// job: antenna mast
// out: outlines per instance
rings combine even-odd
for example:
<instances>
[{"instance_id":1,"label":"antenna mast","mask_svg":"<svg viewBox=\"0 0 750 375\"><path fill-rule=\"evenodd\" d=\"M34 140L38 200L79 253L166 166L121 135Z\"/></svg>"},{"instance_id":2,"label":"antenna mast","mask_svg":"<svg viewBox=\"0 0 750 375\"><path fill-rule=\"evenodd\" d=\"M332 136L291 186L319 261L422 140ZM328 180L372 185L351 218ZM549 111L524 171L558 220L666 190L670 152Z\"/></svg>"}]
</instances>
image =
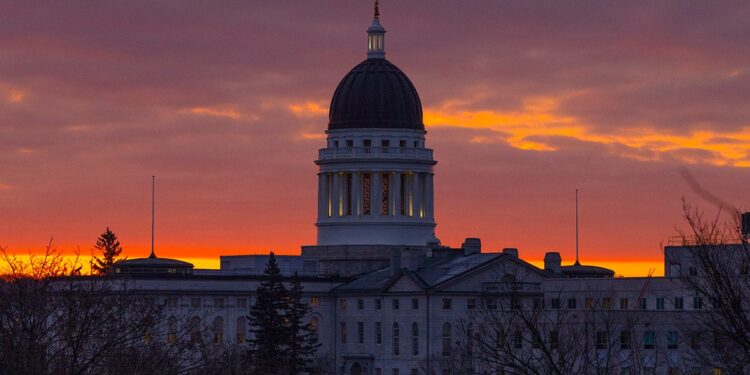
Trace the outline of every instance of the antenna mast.
<instances>
[{"instance_id":1,"label":"antenna mast","mask_svg":"<svg viewBox=\"0 0 750 375\"><path fill-rule=\"evenodd\" d=\"M150 258L156 258L155 253L154 244L155 230L154 232L155 212L155 177L156 176L152 175L152 209L151 236L151 253L149 257Z\"/></svg>"},{"instance_id":2,"label":"antenna mast","mask_svg":"<svg viewBox=\"0 0 750 375\"><path fill-rule=\"evenodd\" d=\"M576 189L576 264L580 264L578 262L578 189Z\"/></svg>"}]
</instances>

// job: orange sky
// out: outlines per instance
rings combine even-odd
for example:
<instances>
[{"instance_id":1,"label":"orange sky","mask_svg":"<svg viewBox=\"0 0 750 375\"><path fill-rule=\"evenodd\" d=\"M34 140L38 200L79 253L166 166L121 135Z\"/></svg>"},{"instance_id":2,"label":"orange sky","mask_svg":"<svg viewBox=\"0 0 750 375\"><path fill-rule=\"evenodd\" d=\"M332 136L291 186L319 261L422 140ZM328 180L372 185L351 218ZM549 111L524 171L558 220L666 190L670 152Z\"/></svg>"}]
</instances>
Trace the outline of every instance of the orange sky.
<instances>
[{"instance_id":1,"label":"orange sky","mask_svg":"<svg viewBox=\"0 0 750 375\"><path fill-rule=\"evenodd\" d=\"M199 2L159 3L12 5L0 13L0 135L6 151L0 154L0 244L16 254L39 250L51 237L68 254L78 247L87 255L99 234L109 225L119 236L129 257L146 256L150 242L150 175L157 175L157 255L193 259L198 266L216 267L219 254L243 254L273 251L290 255L315 242L316 150L324 145L328 103L340 78L365 57L365 35L371 3L341 1L307 4L259 3L213 4ZM750 160L750 50L749 5L741 3L725 5L672 3L640 5L606 1L567 7L560 4L473 2L462 5L416 1L381 4L381 20L387 31L387 57L412 79L423 101L428 146L435 150L437 234L444 244L459 246L465 237L481 237L485 252L516 246L523 258L538 262L548 250L561 251L565 262L574 259L574 190L581 189L581 253L584 261L611 266L624 275L644 275L653 267L659 275L663 244L682 226L681 197L711 211L713 197L746 210ZM684 179L688 175L712 196L700 193ZM693 27L699 15L703 27Z\"/></svg>"}]
</instances>

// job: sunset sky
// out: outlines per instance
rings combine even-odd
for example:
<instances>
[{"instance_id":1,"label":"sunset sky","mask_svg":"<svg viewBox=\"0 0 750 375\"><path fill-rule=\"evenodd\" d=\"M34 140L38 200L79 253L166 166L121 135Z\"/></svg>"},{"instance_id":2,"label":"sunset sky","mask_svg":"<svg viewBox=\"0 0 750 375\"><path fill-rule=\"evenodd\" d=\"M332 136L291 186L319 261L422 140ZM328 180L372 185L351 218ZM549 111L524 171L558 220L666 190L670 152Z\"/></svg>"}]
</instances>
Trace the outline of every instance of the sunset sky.
<instances>
[{"instance_id":1,"label":"sunset sky","mask_svg":"<svg viewBox=\"0 0 750 375\"><path fill-rule=\"evenodd\" d=\"M87 254L107 225L118 235L129 258L149 255L151 174L157 176L157 256L191 259L200 267L218 266L218 255L269 252L297 254L300 246L315 243L316 167L313 162L324 142L329 100L340 79L366 56L366 29L372 18L371 1L252 1L0 2L0 244L15 253L38 252L51 237L68 254L78 247ZM685 180L689 175L705 190L740 209L750 209L750 2L729 2L517 1L381 1L381 22L386 29L386 57L408 74L421 96L428 147L435 149L436 231L443 244L459 246L465 237L481 237L485 252L516 246L522 258L539 261L547 250L556 250L571 262L575 243L575 188L581 189L581 253L583 262L607 265L626 275L644 274L662 259L662 245L683 226L681 197L708 210L716 209Z\"/></svg>"}]
</instances>

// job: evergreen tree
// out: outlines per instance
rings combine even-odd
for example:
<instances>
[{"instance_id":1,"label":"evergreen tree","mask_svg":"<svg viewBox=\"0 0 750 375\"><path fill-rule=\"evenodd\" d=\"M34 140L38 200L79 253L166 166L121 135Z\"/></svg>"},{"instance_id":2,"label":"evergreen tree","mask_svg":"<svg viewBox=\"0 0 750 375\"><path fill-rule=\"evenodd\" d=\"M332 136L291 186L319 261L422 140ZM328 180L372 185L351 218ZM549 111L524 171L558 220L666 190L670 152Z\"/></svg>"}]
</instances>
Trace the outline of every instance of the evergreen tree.
<instances>
[{"instance_id":1,"label":"evergreen tree","mask_svg":"<svg viewBox=\"0 0 750 375\"><path fill-rule=\"evenodd\" d=\"M286 322L287 300L287 292L282 282L282 277L274 253L271 251L264 273L264 280L256 291L256 301L251 310L248 319L248 323L252 334L249 340L249 356L255 374L282 374L281 370L288 358L288 330Z\"/></svg>"},{"instance_id":2,"label":"evergreen tree","mask_svg":"<svg viewBox=\"0 0 750 375\"><path fill-rule=\"evenodd\" d=\"M302 292L303 288L297 273L295 271L288 294L287 303L287 321L289 353L289 358L286 363L289 369L289 374L309 374L314 372L313 364L315 352L319 345L316 341L309 323L304 322L306 316L311 310L308 304L302 302Z\"/></svg>"},{"instance_id":3,"label":"evergreen tree","mask_svg":"<svg viewBox=\"0 0 750 375\"><path fill-rule=\"evenodd\" d=\"M94 273L102 275L108 273L122 251L122 248L116 235L107 227L105 232L101 234L97 240L95 248L101 252L103 256L101 259L93 255L93 261L91 266Z\"/></svg>"}]
</instances>

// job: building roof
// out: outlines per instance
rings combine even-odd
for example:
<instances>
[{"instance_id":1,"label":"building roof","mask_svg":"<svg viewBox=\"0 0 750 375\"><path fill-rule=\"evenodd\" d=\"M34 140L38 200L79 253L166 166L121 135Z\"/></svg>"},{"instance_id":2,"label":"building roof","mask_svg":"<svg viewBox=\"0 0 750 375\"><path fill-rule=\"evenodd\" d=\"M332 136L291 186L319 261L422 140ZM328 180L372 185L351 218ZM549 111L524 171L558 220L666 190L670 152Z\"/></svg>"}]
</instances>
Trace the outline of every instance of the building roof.
<instances>
[{"instance_id":1,"label":"building roof","mask_svg":"<svg viewBox=\"0 0 750 375\"><path fill-rule=\"evenodd\" d=\"M330 105L328 130L372 128L407 129L424 130L422 107L420 99L414 86L409 79L400 69L384 58L369 58L353 68L341 81L335 91Z\"/></svg>"}]
</instances>

